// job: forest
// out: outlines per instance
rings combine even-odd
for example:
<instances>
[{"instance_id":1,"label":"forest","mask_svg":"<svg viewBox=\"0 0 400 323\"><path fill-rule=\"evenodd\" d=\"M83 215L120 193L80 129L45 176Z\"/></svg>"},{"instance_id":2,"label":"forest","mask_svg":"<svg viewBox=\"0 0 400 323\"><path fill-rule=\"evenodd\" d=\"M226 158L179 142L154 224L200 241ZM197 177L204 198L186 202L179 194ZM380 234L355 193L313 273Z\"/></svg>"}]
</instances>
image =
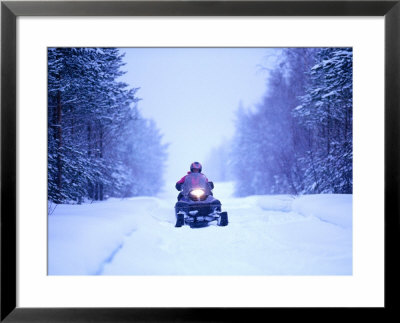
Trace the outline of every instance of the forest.
<instances>
[{"instance_id":1,"label":"forest","mask_svg":"<svg viewBox=\"0 0 400 323\"><path fill-rule=\"evenodd\" d=\"M223 151L230 147L229 151L223 156L214 157L219 161L219 173L223 177L235 181L235 192L237 196L243 196L265 194L317 194L322 193L351 194L353 185L352 174L353 153L352 136L352 48L284 48L281 52L275 66L269 69L265 95L258 106L251 110L239 107L236 114L236 129L234 137L214 152Z\"/></svg>"},{"instance_id":2,"label":"forest","mask_svg":"<svg viewBox=\"0 0 400 323\"><path fill-rule=\"evenodd\" d=\"M352 175L353 153L352 99L353 95L353 54L351 48L281 48L274 65L266 67L268 74L265 83L265 94L255 107L236 107L235 134L221 145L210 152L211 158L206 162L214 181L235 181L235 196L274 194L318 194L322 193L351 194L353 183ZM142 195L156 195L164 185L163 172L168 155L168 145L162 143L162 136L154 121L143 117L138 108L141 98L137 97L139 88L133 88L119 79L123 74L124 56L117 48L48 48L48 199L56 204L102 200L112 197L121 198Z\"/></svg>"},{"instance_id":3,"label":"forest","mask_svg":"<svg viewBox=\"0 0 400 323\"><path fill-rule=\"evenodd\" d=\"M162 185L163 181L160 171L163 167L167 152L167 146L161 143L162 137L153 121L147 120L140 115L137 105L140 100L137 96L138 88L129 88L127 84L119 81L119 77L125 73L122 69L124 65L123 56L118 49L110 48L48 48L48 199L57 204L66 203L81 203L85 201L103 200L109 197L127 197L139 195L151 195L157 193Z\"/></svg>"}]
</instances>

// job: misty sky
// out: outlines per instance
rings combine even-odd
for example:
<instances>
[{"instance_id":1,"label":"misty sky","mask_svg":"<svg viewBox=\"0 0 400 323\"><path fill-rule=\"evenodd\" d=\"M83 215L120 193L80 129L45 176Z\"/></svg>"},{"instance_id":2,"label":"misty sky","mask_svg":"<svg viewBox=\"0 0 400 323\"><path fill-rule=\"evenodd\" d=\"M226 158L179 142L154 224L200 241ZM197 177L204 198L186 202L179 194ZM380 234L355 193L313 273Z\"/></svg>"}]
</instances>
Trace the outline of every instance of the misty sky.
<instances>
[{"instance_id":1,"label":"misty sky","mask_svg":"<svg viewBox=\"0 0 400 323\"><path fill-rule=\"evenodd\" d=\"M141 87L136 96L141 97L138 107L144 117L154 119L163 137L163 143L169 143L167 169L165 176L166 181L176 181L186 173L191 162L198 161L203 162L203 169L207 174L207 166L204 162L207 158L211 149L219 145L226 139L231 138L234 132L234 125L235 113L240 104L246 108L251 108L260 101L266 89L265 81L268 74L259 66L266 66L275 50L264 48L125 48L120 50L126 53L124 60L127 64L122 69L128 72L122 79L132 87Z\"/></svg>"}]
</instances>

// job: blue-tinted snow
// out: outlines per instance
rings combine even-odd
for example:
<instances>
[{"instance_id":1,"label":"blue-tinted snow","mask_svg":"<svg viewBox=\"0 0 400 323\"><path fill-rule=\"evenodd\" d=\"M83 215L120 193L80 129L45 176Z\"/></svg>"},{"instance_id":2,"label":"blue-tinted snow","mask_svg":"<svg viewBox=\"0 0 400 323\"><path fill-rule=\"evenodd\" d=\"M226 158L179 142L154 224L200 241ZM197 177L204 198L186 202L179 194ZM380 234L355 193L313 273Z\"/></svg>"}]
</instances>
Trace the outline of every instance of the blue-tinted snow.
<instances>
[{"instance_id":1,"label":"blue-tinted snow","mask_svg":"<svg viewBox=\"0 0 400 323\"><path fill-rule=\"evenodd\" d=\"M226 227L212 226L200 229L176 228L173 207L176 200L176 192L173 187L157 197L138 197L126 199L111 199L107 201L81 205L59 205L49 217L49 275L258 275L352 275L352 195L321 194L296 197L288 195L266 196L232 197L233 183L215 183L214 195L222 201L223 209L228 211L230 224Z\"/></svg>"}]
</instances>

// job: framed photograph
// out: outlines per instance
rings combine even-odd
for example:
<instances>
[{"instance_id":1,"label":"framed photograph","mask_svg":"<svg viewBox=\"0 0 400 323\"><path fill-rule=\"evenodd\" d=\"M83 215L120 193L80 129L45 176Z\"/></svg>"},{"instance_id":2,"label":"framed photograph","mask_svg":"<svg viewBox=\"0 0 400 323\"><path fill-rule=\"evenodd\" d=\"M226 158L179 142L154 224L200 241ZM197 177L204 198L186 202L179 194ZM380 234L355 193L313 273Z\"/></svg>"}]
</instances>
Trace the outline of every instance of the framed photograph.
<instances>
[{"instance_id":1,"label":"framed photograph","mask_svg":"<svg viewBox=\"0 0 400 323\"><path fill-rule=\"evenodd\" d=\"M94 321L232 321L286 309L297 315L304 309L376 309L367 315L390 315L396 308L393 292L399 286L395 263L399 245L398 174L399 45L400 3L396 1L5 1L1 3L1 322L33 321L76 322Z\"/></svg>"}]
</instances>

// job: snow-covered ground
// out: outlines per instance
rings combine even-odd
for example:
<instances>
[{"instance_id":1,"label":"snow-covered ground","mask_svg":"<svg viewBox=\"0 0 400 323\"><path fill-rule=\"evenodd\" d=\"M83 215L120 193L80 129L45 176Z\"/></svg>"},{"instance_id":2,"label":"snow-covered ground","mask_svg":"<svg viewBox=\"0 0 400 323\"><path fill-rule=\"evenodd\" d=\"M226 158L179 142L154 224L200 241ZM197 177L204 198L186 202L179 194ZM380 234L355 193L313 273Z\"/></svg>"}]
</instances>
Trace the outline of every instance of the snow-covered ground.
<instances>
[{"instance_id":1,"label":"snow-covered ground","mask_svg":"<svg viewBox=\"0 0 400 323\"><path fill-rule=\"evenodd\" d=\"M287 195L271 196L253 196L242 198L232 198L233 183L215 183L214 196L222 201L222 209L228 212L229 225L225 227L214 225L205 228L193 229L187 226L175 228L174 206L177 194L173 187L156 197L139 197L124 199L110 199L106 201L80 205L58 205L49 217L48 226L48 275L352 275L352 195L309 195L296 197Z\"/></svg>"}]
</instances>

